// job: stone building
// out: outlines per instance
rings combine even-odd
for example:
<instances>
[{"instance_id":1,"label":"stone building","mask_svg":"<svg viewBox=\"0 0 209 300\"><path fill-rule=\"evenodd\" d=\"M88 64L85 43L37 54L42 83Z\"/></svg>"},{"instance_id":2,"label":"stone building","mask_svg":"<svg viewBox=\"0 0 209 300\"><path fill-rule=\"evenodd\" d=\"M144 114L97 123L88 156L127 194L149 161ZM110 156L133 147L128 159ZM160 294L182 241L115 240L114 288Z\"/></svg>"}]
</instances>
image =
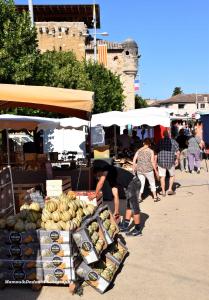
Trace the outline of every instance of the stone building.
<instances>
[{"instance_id":1,"label":"stone building","mask_svg":"<svg viewBox=\"0 0 209 300\"><path fill-rule=\"evenodd\" d=\"M73 51L78 59L80 60L84 58L88 60L91 59L93 60L94 50L93 40L89 34L89 30L93 28L93 5L34 5L34 19L38 37L38 45L41 52L44 52L48 50L65 51ZM120 76L124 91L125 99L125 105L124 110L133 109L135 106L135 98L134 83L138 70L138 47L136 42L132 39L128 39L123 42L118 43L101 40L97 40L97 46L103 44L107 45L107 63L106 67ZM100 29L100 9L99 5L96 5L96 20L97 28ZM16 6L19 11L28 10L28 6L20 5Z\"/></svg>"}]
</instances>

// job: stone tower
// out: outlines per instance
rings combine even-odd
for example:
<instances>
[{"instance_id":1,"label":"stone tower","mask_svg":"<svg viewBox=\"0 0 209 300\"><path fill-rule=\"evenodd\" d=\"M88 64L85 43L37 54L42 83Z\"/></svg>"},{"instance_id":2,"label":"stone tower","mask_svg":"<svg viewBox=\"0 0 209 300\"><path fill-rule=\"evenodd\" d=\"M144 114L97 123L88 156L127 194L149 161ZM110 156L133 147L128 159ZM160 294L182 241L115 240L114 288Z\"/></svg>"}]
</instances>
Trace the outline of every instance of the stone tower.
<instances>
[{"instance_id":1,"label":"stone tower","mask_svg":"<svg viewBox=\"0 0 209 300\"><path fill-rule=\"evenodd\" d=\"M112 42L101 40L97 40L97 45L107 45L107 65L106 67L116 74L120 76L121 81L123 85L125 99L124 104L124 110L129 110L135 108L135 98L134 83L138 70L138 60L140 56L138 54L138 46L136 42L132 39L128 39L121 43ZM93 40L86 45L86 60L94 59L93 49L93 45L94 47Z\"/></svg>"},{"instance_id":2,"label":"stone tower","mask_svg":"<svg viewBox=\"0 0 209 300\"><path fill-rule=\"evenodd\" d=\"M138 46L136 42L132 39L127 39L122 43L123 49L122 55L123 59L123 71L121 75L121 81L123 82L124 92L126 98L125 105L125 110L134 109L135 107L135 96L134 83L138 70L138 57L139 59L138 50Z\"/></svg>"}]
</instances>

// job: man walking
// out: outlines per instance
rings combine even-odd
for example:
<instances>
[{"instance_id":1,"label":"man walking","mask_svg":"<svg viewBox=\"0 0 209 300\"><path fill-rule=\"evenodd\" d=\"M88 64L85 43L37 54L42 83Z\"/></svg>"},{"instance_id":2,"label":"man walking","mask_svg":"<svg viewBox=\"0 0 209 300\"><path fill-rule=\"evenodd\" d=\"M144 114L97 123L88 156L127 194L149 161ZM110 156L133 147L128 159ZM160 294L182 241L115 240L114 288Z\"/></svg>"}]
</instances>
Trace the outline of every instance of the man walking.
<instances>
[{"instance_id":1,"label":"man walking","mask_svg":"<svg viewBox=\"0 0 209 300\"><path fill-rule=\"evenodd\" d=\"M180 153L178 144L175 140L170 138L168 130L165 130L163 133L164 138L159 141L156 151L157 151L157 157L158 169L160 180L162 192L161 191L162 196L166 196L165 185L166 170L167 171L168 171L170 176L169 181L169 188L167 194L170 195L174 195L175 193L173 190L173 185L175 177L175 167L178 166Z\"/></svg>"}]
</instances>

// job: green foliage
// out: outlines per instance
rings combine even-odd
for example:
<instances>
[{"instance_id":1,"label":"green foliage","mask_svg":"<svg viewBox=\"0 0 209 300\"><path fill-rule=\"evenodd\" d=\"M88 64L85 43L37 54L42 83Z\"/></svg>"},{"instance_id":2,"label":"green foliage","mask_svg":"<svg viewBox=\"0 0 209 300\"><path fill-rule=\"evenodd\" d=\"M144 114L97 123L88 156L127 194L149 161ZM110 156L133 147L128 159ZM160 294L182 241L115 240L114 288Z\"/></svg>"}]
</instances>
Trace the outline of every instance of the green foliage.
<instances>
[{"instance_id":1,"label":"green foliage","mask_svg":"<svg viewBox=\"0 0 209 300\"><path fill-rule=\"evenodd\" d=\"M9 0L0 0L0 82L9 83L30 84L33 78L34 68L36 61L38 52L37 47L36 33L35 28L31 27L30 18L28 13L24 12L22 13L18 13L15 8L13 1Z\"/></svg>"},{"instance_id":2,"label":"green foliage","mask_svg":"<svg viewBox=\"0 0 209 300\"><path fill-rule=\"evenodd\" d=\"M92 85L91 90L95 92L95 103L93 113L99 113L111 111L115 110L120 111L123 109L124 101L123 91L119 76L115 75L110 71L106 69L103 65L97 64L91 62L83 62L86 71L88 75L89 81L90 79Z\"/></svg>"},{"instance_id":3,"label":"green foliage","mask_svg":"<svg viewBox=\"0 0 209 300\"><path fill-rule=\"evenodd\" d=\"M146 99L144 99L140 96L139 95L135 95L135 109L142 108L144 108L148 106Z\"/></svg>"},{"instance_id":4,"label":"green foliage","mask_svg":"<svg viewBox=\"0 0 209 300\"><path fill-rule=\"evenodd\" d=\"M48 51L40 55L36 71L35 80L35 85L43 85L57 87L74 89L89 90L91 89L91 83L89 79L87 74L86 74L84 65L76 59L74 53L70 52L64 52Z\"/></svg>"},{"instance_id":5,"label":"green foliage","mask_svg":"<svg viewBox=\"0 0 209 300\"><path fill-rule=\"evenodd\" d=\"M183 92L181 88L182 87L175 87L173 91L172 96L179 95L177 94L182 94Z\"/></svg>"}]
</instances>

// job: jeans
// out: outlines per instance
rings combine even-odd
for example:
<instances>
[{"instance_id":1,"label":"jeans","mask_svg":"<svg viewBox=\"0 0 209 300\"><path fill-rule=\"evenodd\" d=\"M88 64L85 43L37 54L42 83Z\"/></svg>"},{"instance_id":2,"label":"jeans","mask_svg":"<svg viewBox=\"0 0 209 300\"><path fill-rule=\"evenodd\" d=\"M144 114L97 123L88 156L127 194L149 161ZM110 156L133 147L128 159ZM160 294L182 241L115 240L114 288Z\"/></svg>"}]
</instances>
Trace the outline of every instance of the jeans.
<instances>
[{"instance_id":1,"label":"jeans","mask_svg":"<svg viewBox=\"0 0 209 300\"><path fill-rule=\"evenodd\" d=\"M189 166L189 170L192 171L194 170L194 164L198 170L199 168L200 170L200 151L196 151L195 153L188 153L188 160Z\"/></svg>"}]
</instances>

